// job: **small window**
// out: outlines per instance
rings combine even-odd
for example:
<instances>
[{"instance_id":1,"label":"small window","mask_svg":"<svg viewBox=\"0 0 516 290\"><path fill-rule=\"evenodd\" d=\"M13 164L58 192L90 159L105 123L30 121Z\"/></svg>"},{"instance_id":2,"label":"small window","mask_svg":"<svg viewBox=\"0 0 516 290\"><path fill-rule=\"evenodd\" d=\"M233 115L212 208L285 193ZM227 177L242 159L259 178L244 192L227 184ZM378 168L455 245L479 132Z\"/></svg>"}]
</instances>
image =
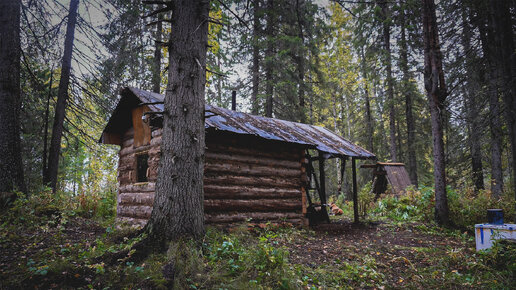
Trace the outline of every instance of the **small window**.
<instances>
[{"instance_id":1,"label":"small window","mask_svg":"<svg viewBox=\"0 0 516 290\"><path fill-rule=\"evenodd\" d=\"M148 168L148 154L147 153L143 154L136 155L136 162L137 178L136 182L147 182L148 180L147 174Z\"/></svg>"}]
</instances>

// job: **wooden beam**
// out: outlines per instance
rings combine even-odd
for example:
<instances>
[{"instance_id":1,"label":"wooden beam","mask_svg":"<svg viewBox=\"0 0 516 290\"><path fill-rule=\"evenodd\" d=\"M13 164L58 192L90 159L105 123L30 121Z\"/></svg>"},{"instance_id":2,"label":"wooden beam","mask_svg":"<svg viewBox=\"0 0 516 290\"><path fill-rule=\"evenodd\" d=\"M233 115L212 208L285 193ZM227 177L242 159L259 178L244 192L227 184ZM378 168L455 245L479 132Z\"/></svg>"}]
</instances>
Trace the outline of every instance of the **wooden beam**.
<instances>
[{"instance_id":1,"label":"wooden beam","mask_svg":"<svg viewBox=\"0 0 516 290\"><path fill-rule=\"evenodd\" d=\"M346 162L346 158L342 157L344 158L340 158L341 162L340 177L340 183L338 185L338 193L339 195L343 193L342 187L343 187L344 182L344 178Z\"/></svg>"},{"instance_id":2,"label":"wooden beam","mask_svg":"<svg viewBox=\"0 0 516 290\"><path fill-rule=\"evenodd\" d=\"M326 206L325 205L327 202L326 198L325 177L325 173L324 162L325 160L321 151L319 151L319 163L320 183L320 190L321 210L324 212L327 222L330 222L329 217Z\"/></svg>"},{"instance_id":3,"label":"wooden beam","mask_svg":"<svg viewBox=\"0 0 516 290\"><path fill-rule=\"evenodd\" d=\"M353 201L354 219L354 223L357 224L359 223L358 202L358 198L357 183L356 164L356 161L354 157L352 157L352 172L353 192Z\"/></svg>"}]
</instances>

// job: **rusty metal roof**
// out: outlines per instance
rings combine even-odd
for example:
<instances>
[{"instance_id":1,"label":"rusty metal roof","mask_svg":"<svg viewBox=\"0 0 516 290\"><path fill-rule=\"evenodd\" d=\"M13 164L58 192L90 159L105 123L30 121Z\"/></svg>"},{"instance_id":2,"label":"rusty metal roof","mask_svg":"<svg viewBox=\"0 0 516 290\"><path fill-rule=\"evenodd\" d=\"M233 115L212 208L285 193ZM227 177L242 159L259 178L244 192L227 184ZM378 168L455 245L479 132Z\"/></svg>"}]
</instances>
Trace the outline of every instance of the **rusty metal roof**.
<instances>
[{"instance_id":1,"label":"rusty metal roof","mask_svg":"<svg viewBox=\"0 0 516 290\"><path fill-rule=\"evenodd\" d=\"M335 156L345 156L363 159L374 159L375 155L361 147L354 144L329 130L319 126L304 124L272 118L263 117L226 109L210 105L206 105L205 122L205 128L242 134L253 135L266 139L298 144L307 146L329 154ZM122 91L130 91L144 103L160 102L164 100L164 96L159 94L149 92L134 88L126 88ZM164 107L163 104L148 105L154 111L163 111Z\"/></svg>"}]
</instances>

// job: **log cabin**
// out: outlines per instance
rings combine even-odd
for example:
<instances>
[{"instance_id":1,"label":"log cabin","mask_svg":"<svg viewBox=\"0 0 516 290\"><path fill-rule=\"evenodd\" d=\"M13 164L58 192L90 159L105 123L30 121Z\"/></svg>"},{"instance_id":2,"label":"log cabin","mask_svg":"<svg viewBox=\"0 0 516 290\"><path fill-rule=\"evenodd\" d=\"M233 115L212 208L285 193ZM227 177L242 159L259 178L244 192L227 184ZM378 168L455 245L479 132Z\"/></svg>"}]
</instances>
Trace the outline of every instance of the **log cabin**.
<instances>
[{"instance_id":1,"label":"log cabin","mask_svg":"<svg viewBox=\"0 0 516 290\"><path fill-rule=\"evenodd\" d=\"M356 159L374 159L375 155L322 127L257 116L213 106L206 104L205 115L206 144L205 153L204 201L205 223L229 223L249 220L256 221L265 221L284 220L292 222L306 224L312 209L311 191L319 195L320 204L326 204L324 161L330 158L352 159L354 167ZM144 225L150 217L152 209L160 155L163 104L164 96L135 88L127 87L120 91L120 99L103 131L100 143L120 145L118 171L117 220L135 224ZM319 178L313 168L312 161L319 161ZM327 212L323 205L323 216L327 218ZM317 152L318 156L310 156L310 152Z\"/></svg>"}]
</instances>

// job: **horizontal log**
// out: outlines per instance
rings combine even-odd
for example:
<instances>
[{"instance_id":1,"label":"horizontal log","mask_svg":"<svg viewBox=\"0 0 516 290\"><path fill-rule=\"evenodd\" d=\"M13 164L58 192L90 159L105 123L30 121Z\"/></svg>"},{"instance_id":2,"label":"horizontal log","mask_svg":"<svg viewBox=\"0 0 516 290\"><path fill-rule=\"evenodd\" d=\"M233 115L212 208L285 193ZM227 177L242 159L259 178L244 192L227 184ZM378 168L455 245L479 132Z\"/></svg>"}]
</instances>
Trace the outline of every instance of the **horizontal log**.
<instances>
[{"instance_id":1,"label":"horizontal log","mask_svg":"<svg viewBox=\"0 0 516 290\"><path fill-rule=\"evenodd\" d=\"M214 175L209 172L205 173L204 182L205 185L238 185L258 187L264 188L265 187L292 188L290 189L298 188L304 185L301 178L282 178L260 177L231 176L221 175L223 176Z\"/></svg>"},{"instance_id":2,"label":"horizontal log","mask_svg":"<svg viewBox=\"0 0 516 290\"><path fill-rule=\"evenodd\" d=\"M131 192L133 193L120 193L118 197L118 201L119 205L141 205L152 206L154 201L154 194L153 192L149 193L144 193L136 192L138 193Z\"/></svg>"},{"instance_id":3,"label":"horizontal log","mask_svg":"<svg viewBox=\"0 0 516 290\"><path fill-rule=\"evenodd\" d=\"M122 144L122 148L127 148L125 147L133 146L134 140L134 138L132 137L129 138L124 140Z\"/></svg>"},{"instance_id":4,"label":"horizontal log","mask_svg":"<svg viewBox=\"0 0 516 290\"><path fill-rule=\"evenodd\" d=\"M160 128L158 129L154 129L152 132L152 136L153 138L159 136L163 135L162 134L162 129Z\"/></svg>"},{"instance_id":5,"label":"horizontal log","mask_svg":"<svg viewBox=\"0 0 516 290\"><path fill-rule=\"evenodd\" d=\"M134 153L138 153L149 150L150 149L156 145L146 145L135 148L131 147L133 146L126 147L121 150L120 149L119 155L121 158L127 155Z\"/></svg>"},{"instance_id":6,"label":"horizontal log","mask_svg":"<svg viewBox=\"0 0 516 290\"><path fill-rule=\"evenodd\" d=\"M145 219L149 219L151 215L152 210L152 206L136 205L118 205L117 210L117 216L122 217L127 217Z\"/></svg>"},{"instance_id":7,"label":"horizontal log","mask_svg":"<svg viewBox=\"0 0 516 290\"><path fill-rule=\"evenodd\" d=\"M153 182L147 182L149 183L129 184L125 184L120 186L119 191L121 193L131 193L140 192L144 193L153 192L155 191L155 183Z\"/></svg>"},{"instance_id":8,"label":"horizontal log","mask_svg":"<svg viewBox=\"0 0 516 290\"><path fill-rule=\"evenodd\" d=\"M160 147L161 146L162 138L161 134L156 136L153 135L150 143L152 146L156 146Z\"/></svg>"},{"instance_id":9,"label":"horizontal log","mask_svg":"<svg viewBox=\"0 0 516 290\"><path fill-rule=\"evenodd\" d=\"M226 173L233 175L256 176L263 176L300 177L302 173L298 167L298 169L282 168L271 166L264 166L244 164L235 164L231 163L221 164L205 163L205 172L211 172L219 174Z\"/></svg>"},{"instance_id":10,"label":"horizontal log","mask_svg":"<svg viewBox=\"0 0 516 290\"><path fill-rule=\"evenodd\" d=\"M127 224L131 226L143 227L147 224L148 220L149 219L142 219L126 217L117 217L117 219L116 219L118 223L123 223Z\"/></svg>"},{"instance_id":11,"label":"horizontal log","mask_svg":"<svg viewBox=\"0 0 516 290\"><path fill-rule=\"evenodd\" d=\"M244 211L254 211L258 212L263 211L289 211L302 210L301 198L300 197L296 199L264 199L242 200L231 199L211 200L204 200L204 208L205 212L215 212Z\"/></svg>"},{"instance_id":12,"label":"horizontal log","mask_svg":"<svg viewBox=\"0 0 516 290\"><path fill-rule=\"evenodd\" d=\"M220 163L220 161L227 162L237 163L252 164L279 167L292 168L297 169L301 167L301 163L296 161L283 160L279 159L263 157L259 157L247 155L243 155L234 153L221 153L213 152L208 149L205 154L206 158L206 163L209 164Z\"/></svg>"},{"instance_id":13,"label":"horizontal log","mask_svg":"<svg viewBox=\"0 0 516 290\"><path fill-rule=\"evenodd\" d=\"M248 156L263 157L282 160L287 160L297 162L302 159L302 152L292 152L292 150L272 150L268 151L264 150L258 150L250 148L235 146L229 146L221 144L211 143L207 139L207 146L206 151L209 152L219 153L226 154L231 153Z\"/></svg>"},{"instance_id":14,"label":"horizontal log","mask_svg":"<svg viewBox=\"0 0 516 290\"><path fill-rule=\"evenodd\" d=\"M297 219L301 220L303 217L301 213L287 212L247 212L243 213L239 213L209 214L205 214L205 219L206 223L225 223L240 222L245 221L250 219L254 221L283 220L284 219L288 220L291 219Z\"/></svg>"},{"instance_id":15,"label":"horizontal log","mask_svg":"<svg viewBox=\"0 0 516 290\"><path fill-rule=\"evenodd\" d=\"M278 199L285 198L295 198L301 196L301 187L293 189L283 188L263 188L240 186L222 185L206 185L205 183L204 187L205 199L241 199L274 198Z\"/></svg>"}]
</instances>

